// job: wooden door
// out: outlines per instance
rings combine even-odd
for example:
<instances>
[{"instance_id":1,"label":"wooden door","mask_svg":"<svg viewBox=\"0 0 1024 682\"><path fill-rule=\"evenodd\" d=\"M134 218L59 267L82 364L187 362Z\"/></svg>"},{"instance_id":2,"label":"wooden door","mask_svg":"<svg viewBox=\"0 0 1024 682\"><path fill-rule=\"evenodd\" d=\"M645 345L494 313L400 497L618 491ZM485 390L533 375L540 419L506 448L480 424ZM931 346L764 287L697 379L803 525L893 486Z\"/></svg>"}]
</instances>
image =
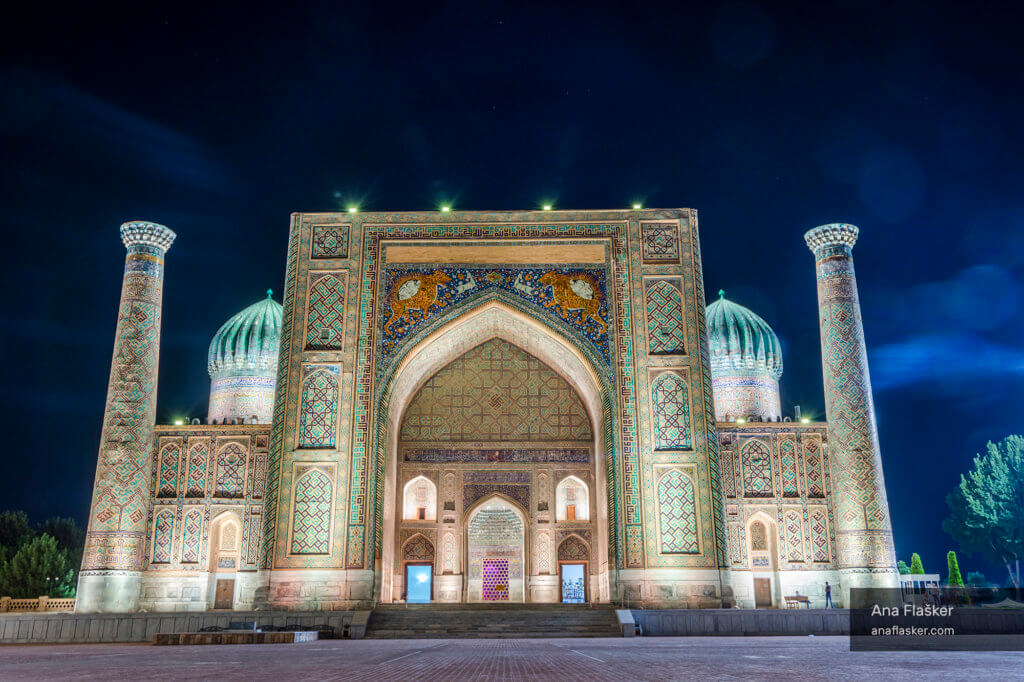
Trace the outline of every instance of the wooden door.
<instances>
[{"instance_id":1,"label":"wooden door","mask_svg":"<svg viewBox=\"0 0 1024 682\"><path fill-rule=\"evenodd\" d=\"M766 608L770 607L772 603L771 598L771 582L769 578L754 578L755 604L755 608Z\"/></svg>"},{"instance_id":2,"label":"wooden door","mask_svg":"<svg viewBox=\"0 0 1024 682\"><path fill-rule=\"evenodd\" d=\"M233 609L233 598L235 579L217 579L216 586L214 609Z\"/></svg>"}]
</instances>

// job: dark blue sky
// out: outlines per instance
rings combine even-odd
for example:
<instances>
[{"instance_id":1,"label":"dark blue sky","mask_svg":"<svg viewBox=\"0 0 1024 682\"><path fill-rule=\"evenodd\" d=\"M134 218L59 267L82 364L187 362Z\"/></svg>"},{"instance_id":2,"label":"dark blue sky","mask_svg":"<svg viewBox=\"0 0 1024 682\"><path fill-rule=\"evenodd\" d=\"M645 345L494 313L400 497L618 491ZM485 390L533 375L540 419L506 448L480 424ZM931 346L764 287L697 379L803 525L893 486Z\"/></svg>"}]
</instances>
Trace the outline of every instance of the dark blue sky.
<instances>
[{"instance_id":1,"label":"dark blue sky","mask_svg":"<svg viewBox=\"0 0 1024 682\"><path fill-rule=\"evenodd\" d=\"M725 290L771 323L784 344L783 404L821 413L823 401L812 256L801 241L804 230L827 221L854 222L863 232L855 251L898 556L922 552L926 569L945 572L944 497L987 440L1024 431L1024 326L1019 311L1024 271L1022 80L1024 61L1013 4L871 3L842 1L799 5L650 3L610 8L491 3L416 5L297 3L295 9L267 14L252 4L227 10L172 3L95 4L41 2L5 18L0 45L0 193L4 234L0 400L9 449L0 459L0 506L86 518L94 472L123 261L117 226L128 217L164 222L180 235L168 257L158 419L206 414L206 345L224 319L282 283L289 212L335 209L351 199L372 210L431 209L444 197L466 209L520 209L550 200L559 208L612 208L642 200L645 205L699 209L707 291ZM965 574L981 561L960 559Z\"/></svg>"}]
</instances>

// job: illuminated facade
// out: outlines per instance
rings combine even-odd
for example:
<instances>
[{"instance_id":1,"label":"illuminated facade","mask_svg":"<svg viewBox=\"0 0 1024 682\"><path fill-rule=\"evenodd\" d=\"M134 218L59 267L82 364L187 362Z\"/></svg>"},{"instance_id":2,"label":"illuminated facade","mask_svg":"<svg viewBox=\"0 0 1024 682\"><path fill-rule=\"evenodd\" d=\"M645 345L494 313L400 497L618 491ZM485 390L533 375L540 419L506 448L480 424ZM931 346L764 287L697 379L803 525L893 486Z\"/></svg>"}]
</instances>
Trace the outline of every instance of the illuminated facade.
<instances>
[{"instance_id":1,"label":"illuminated facade","mask_svg":"<svg viewBox=\"0 0 1024 682\"><path fill-rule=\"evenodd\" d=\"M845 529L870 539L876 527L837 519L834 504L849 487L875 499L888 516L880 475L853 479L833 467L834 440L851 433L828 424L780 422L778 387L782 359L773 331L751 311L705 309L695 210L628 211L353 213L294 214L290 230L283 309L270 299L250 307L224 325L210 346L211 402L208 423L153 427L156 379L143 384L132 446L149 485L106 485L112 440L105 429L79 597L80 611L276 608L328 609L395 601L630 602L658 607L780 606L794 592L821 600L825 580L841 586L862 568L879 584L897 575L891 553L839 555L850 545ZM773 381L742 391L729 421L715 419L722 368L757 372ZM273 380L273 411L248 393L253 384L228 382L238 378ZM135 340L132 361L157 357L158 326ZM137 500L122 528L111 528L111 501ZM120 554L108 551L112 530L127 537ZM135 368L116 351L112 376ZM107 422L124 410L109 397Z\"/></svg>"}]
</instances>

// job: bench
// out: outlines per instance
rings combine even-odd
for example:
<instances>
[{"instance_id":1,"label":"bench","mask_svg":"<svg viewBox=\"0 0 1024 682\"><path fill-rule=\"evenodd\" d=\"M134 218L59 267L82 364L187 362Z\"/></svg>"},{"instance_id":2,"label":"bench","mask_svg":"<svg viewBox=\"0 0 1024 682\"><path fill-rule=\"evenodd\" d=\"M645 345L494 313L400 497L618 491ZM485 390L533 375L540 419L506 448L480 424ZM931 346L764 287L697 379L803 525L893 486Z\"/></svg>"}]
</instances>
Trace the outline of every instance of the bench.
<instances>
[{"instance_id":1,"label":"bench","mask_svg":"<svg viewBox=\"0 0 1024 682\"><path fill-rule=\"evenodd\" d=\"M810 609L809 597L802 595L794 595L792 596L784 596L785 604L787 609L799 608L802 605Z\"/></svg>"}]
</instances>

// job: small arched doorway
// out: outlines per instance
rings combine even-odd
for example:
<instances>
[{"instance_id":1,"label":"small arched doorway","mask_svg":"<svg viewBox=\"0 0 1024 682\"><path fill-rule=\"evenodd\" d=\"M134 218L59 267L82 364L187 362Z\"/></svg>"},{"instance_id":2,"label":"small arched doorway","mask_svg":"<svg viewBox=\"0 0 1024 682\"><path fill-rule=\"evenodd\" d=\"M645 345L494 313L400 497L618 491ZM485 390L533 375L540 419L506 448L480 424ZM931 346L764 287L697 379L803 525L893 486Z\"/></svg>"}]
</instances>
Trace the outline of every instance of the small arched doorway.
<instances>
[{"instance_id":1,"label":"small arched doorway","mask_svg":"<svg viewBox=\"0 0 1024 682\"><path fill-rule=\"evenodd\" d=\"M213 584L213 608L231 610L234 606L235 598L236 576L240 560L241 536L241 525L237 516L230 512L225 512L215 519L211 528L209 550L209 569Z\"/></svg>"},{"instance_id":2,"label":"small arched doorway","mask_svg":"<svg viewBox=\"0 0 1024 682\"><path fill-rule=\"evenodd\" d=\"M753 584L754 608L769 608L778 607L779 597L777 550L777 525L764 514L759 513L750 518L747 527L748 554Z\"/></svg>"},{"instance_id":3,"label":"small arched doorway","mask_svg":"<svg viewBox=\"0 0 1024 682\"><path fill-rule=\"evenodd\" d=\"M589 575L590 550L587 544L576 535L571 535L560 543L558 550L559 576L561 603L585 603L589 601L588 579Z\"/></svg>"},{"instance_id":4,"label":"small arched doorway","mask_svg":"<svg viewBox=\"0 0 1024 682\"><path fill-rule=\"evenodd\" d=\"M499 495L495 495L480 503L469 512L466 527L466 552L468 573L466 602L525 602L525 584L524 575L527 567L526 528L525 515L515 505Z\"/></svg>"},{"instance_id":5,"label":"small arched doorway","mask_svg":"<svg viewBox=\"0 0 1024 682\"><path fill-rule=\"evenodd\" d=\"M433 599L433 579L435 560L435 550L433 545L423 534L416 534L405 543L402 549L403 569L403 600L409 603L430 603Z\"/></svg>"}]
</instances>

